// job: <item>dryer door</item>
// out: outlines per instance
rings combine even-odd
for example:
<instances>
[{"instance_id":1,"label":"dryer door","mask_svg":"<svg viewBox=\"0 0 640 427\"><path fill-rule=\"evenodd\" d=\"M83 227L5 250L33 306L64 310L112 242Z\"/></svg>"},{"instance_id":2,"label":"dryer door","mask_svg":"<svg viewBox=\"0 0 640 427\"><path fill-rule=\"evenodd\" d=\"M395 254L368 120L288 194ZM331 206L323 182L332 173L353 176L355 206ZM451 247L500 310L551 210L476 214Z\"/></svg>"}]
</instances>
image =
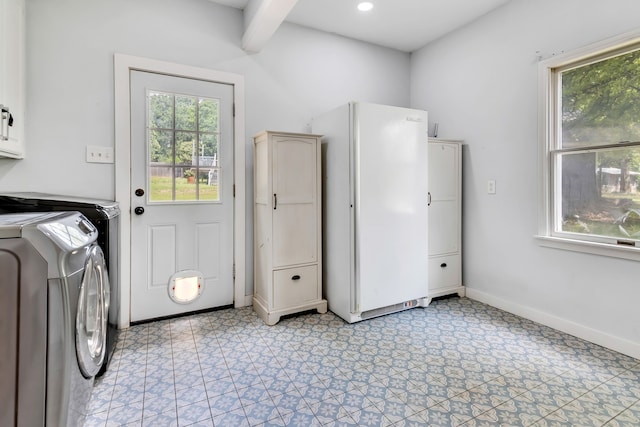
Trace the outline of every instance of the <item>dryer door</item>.
<instances>
[{"instance_id":1,"label":"dryer door","mask_svg":"<svg viewBox=\"0 0 640 427\"><path fill-rule=\"evenodd\" d=\"M79 297L76 321L76 350L80 369L85 377L89 378L95 376L101 367L105 356L106 348L106 339L108 304L109 283L102 250L95 244L90 249L85 266Z\"/></svg>"}]
</instances>

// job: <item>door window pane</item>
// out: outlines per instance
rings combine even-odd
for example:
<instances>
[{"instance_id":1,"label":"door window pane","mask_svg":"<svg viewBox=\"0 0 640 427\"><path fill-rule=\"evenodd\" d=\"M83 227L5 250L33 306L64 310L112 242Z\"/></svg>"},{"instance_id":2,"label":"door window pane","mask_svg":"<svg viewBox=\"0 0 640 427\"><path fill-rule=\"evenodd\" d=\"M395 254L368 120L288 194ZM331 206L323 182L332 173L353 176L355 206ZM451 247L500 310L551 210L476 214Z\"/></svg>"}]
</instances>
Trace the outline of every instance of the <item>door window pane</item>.
<instances>
[{"instance_id":1,"label":"door window pane","mask_svg":"<svg viewBox=\"0 0 640 427\"><path fill-rule=\"evenodd\" d=\"M150 131L149 139L150 151L150 159L153 164L172 165L173 161L173 141L174 133L171 131L155 129Z\"/></svg>"},{"instance_id":2,"label":"door window pane","mask_svg":"<svg viewBox=\"0 0 640 427\"><path fill-rule=\"evenodd\" d=\"M210 166L217 166L218 160L218 134L200 134L200 165L209 167Z\"/></svg>"},{"instance_id":3,"label":"door window pane","mask_svg":"<svg viewBox=\"0 0 640 427\"><path fill-rule=\"evenodd\" d=\"M195 132L187 132L175 131L176 139L176 146L175 161L177 165L188 165L190 166L196 163L195 159L197 151L197 144L195 139L197 135Z\"/></svg>"},{"instance_id":4,"label":"door window pane","mask_svg":"<svg viewBox=\"0 0 640 427\"><path fill-rule=\"evenodd\" d=\"M148 124L147 134L148 154L149 202L190 201L220 201L219 186L220 178L218 141L220 136L219 131L219 100L157 91L148 91Z\"/></svg>"},{"instance_id":5,"label":"door window pane","mask_svg":"<svg viewBox=\"0 0 640 427\"><path fill-rule=\"evenodd\" d=\"M200 143L201 155L199 158L199 163L203 178L206 182L206 186L204 185L200 187L200 200L219 200L219 188L220 184L219 177L220 171L218 165L218 134L205 133L200 135Z\"/></svg>"},{"instance_id":6,"label":"door window pane","mask_svg":"<svg viewBox=\"0 0 640 427\"><path fill-rule=\"evenodd\" d=\"M176 106L175 111L176 129L181 130L189 130L196 131L196 98L188 96L176 95L175 100Z\"/></svg>"},{"instance_id":7,"label":"door window pane","mask_svg":"<svg viewBox=\"0 0 640 427\"><path fill-rule=\"evenodd\" d=\"M200 99L199 104L199 110L198 121L199 131L213 133L217 133L219 129L219 119L218 121L219 113L219 104L218 100L210 99Z\"/></svg>"},{"instance_id":8,"label":"door window pane","mask_svg":"<svg viewBox=\"0 0 640 427\"><path fill-rule=\"evenodd\" d=\"M173 129L173 96L174 95L160 92L149 92L149 127L152 129Z\"/></svg>"}]
</instances>

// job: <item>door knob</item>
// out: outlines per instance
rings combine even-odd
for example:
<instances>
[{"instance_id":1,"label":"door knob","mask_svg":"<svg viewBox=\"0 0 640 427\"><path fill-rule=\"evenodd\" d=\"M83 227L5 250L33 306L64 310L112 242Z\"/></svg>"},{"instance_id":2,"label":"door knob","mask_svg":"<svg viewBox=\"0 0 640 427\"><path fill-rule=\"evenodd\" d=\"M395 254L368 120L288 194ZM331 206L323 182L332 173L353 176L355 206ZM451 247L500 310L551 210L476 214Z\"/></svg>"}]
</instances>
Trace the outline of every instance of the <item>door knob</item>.
<instances>
[{"instance_id":1,"label":"door knob","mask_svg":"<svg viewBox=\"0 0 640 427\"><path fill-rule=\"evenodd\" d=\"M135 195L139 197L143 196L145 192L144 191L143 189L139 188L135 190Z\"/></svg>"},{"instance_id":2,"label":"door knob","mask_svg":"<svg viewBox=\"0 0 640 427\"><path fill-rule=\"evenodd\" d=\"M143 214L145 210L144 208L139 206L134 209L134 213L137 215L141 215Z\"/></svg>"}]
</instances>

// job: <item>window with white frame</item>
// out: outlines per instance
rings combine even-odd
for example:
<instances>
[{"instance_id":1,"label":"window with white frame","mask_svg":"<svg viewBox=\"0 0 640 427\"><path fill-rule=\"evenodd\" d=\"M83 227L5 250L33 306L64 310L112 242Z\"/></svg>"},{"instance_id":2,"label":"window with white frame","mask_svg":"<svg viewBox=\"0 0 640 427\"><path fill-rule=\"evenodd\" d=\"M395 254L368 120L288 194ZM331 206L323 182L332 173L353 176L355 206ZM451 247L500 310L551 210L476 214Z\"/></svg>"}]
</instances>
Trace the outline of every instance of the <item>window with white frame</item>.
<instances>
[{"instance_id":1,"label":"window with white frame","mask_svg":"<svg viewBox=\"0 0 640 427\"><path fill-rule=\"evenodd\" d=\"M571 54L565 54L542 62L540 67L541 87L542 146L543 204L541 234L546 237L627 248L640 247L640 34L618 38Z\"/></svg>"}]
</instances>

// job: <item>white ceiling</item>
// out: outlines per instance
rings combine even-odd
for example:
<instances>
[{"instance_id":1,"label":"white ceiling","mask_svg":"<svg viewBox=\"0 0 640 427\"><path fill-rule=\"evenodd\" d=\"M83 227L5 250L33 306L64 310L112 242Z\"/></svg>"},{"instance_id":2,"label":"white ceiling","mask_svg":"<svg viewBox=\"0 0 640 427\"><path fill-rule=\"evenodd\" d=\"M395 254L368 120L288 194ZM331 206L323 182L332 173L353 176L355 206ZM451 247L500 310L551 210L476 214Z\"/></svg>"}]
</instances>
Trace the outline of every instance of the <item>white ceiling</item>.
<instances>
[{"instance_id":1,"label":"white ceiling","mask_svg":"<svg viewBox=\"0 0 640 427\"><path fill-rule=\"evenodd\" d=\"M374 5L373 10L366 13L358 11L356 6L361 0L298 0L285 21L367 42L408 52L414 51L449 32L467 24L490 11L506 3L511 0L370 0ZM209 0L218 3L244 10L250 0Z\"/></svg>"}]
</instances>

